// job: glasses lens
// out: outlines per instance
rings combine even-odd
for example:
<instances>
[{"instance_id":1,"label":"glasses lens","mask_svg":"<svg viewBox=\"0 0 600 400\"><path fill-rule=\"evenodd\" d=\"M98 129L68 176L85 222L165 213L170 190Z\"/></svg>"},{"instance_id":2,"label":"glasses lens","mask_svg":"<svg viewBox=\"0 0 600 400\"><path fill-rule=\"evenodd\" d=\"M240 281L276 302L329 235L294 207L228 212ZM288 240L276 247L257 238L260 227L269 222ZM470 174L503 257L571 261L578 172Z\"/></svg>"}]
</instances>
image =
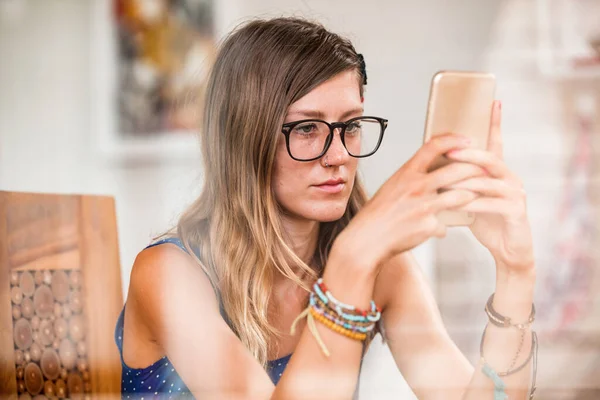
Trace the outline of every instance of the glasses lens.
<instances>
[{"instance_id":1,"label":"glasses lens","mask_svg":"<svg viewBox=\"0 0 600 400\"><path fill-rule=\"evenodd\" d=\"M353 156L364 156L370 154L376 149L380 139L382 129L379 121L371 118L360 118L349 123L345 131L345 144L349 154Z\"/></svg>"},{"instance_id":2,"label":"glasses lens","mask_svg":"<svg viewBox=\"0 0 600 400\"><path fill-rule=\"evenodd\" d=\"M290 152L294 158L304 160L311 159L319 156L324 150L328 136L330 132L328 125L319 121L305 121L294 126L291 130L289 136L289 142Z\"/></svg>"}]
</instances>

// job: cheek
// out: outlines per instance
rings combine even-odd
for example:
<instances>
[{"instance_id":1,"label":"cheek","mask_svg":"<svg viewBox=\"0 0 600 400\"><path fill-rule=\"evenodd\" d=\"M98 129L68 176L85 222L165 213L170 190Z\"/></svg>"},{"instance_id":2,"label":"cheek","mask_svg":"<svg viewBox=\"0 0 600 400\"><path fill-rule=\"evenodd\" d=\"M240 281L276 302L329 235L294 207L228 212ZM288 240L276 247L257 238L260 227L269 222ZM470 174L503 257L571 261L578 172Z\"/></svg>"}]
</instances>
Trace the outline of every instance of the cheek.
<instances>
[{"instance_id":1,"label":"cheek","mask_svg":"<svg viewBox=\"0 0 600 400\"><path fill-rule=\"evenodd\" d=\"M306 177L309 176L309 163L301 163L290 158L284 146L282 151L278 151L274 166L273 180L272 182L275 194L278 201L283 204L290 201L290 199L296 198L305 193L309 184Z\"/></svg>"}]
</instances>

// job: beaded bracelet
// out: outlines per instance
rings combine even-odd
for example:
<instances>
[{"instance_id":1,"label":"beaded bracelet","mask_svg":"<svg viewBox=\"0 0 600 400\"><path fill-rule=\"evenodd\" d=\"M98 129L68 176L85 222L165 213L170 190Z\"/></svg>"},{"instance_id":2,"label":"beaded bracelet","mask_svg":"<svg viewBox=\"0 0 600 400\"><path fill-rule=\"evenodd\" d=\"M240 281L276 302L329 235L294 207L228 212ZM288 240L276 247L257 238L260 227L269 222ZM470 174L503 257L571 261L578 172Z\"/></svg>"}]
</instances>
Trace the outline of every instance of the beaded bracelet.
<instances>
[{"instance_id":1,"label":"beaded bracelet","mask_svg":"<svg viewBox=\"0 0 600 400\"><path fill-rule=\"evenodd\" d=\"M328 328L336 332L353 339L361 341L365 341L368 337L367 333L373 330L376 323L381 317L381 309L377 307L374 301L371 301L371 312L364 311L356 307L343 303L336 299L327 288L321 277L319 279L313 286L313 291L310 295L308 307L299 314L293 322L291 328L290 333L295 336L296 324L301 319L307 316L307 326L309 330L315 338L325 356L329 357L330 354L326 346L320 337L314 320L319 321ZM362 332L359 330L369 328L367 332Z\"/></svg>"},{"instance_id":2,"label":"beaded bracelet","mask_svg":"<svg viewBox=\"0 0 600 400\"><path fill-rule=\"evenodd\" d=\"M373 330L375 326L373 323L354 323L354 324L346 322L345 320L337 318L334 314L330 313L320 300L315 298L311 298L310 303L315 311L337 325L342 326L343 328L364 333L367 333Z\"/></svg>"},{"instance_id":3,"label":"beaded bracelet","mask_svg":"<svg viewBox=\"0 0 600 400\"><path fill-rule=\"evenodd\" d=\"M344 313L340 314L333 308L328 304L324 303L318 296L311 296L310 300L309 302L316 308L322 310L334 318L347 324L356 327L369 327L374 325L374 321L362 320L358 320L354 318L348 318L348 315Z\"/></svg>"},{"instance_id":4,"label":"beaded bracelet","mask_svg":"<svg viewBox=\"0 0 600 400\"><path fill-rule=\"evenodd\" d=\"M332 295L320 279L313 287L314 292L311 296L310 304L322 314L330 320L348 329L355 331L368 332L372 331L376 328L376 324L381 318L381 311L372 300L371 303L371 313L367 312L340 302ZM341 310L342 306L351 313L347 313Z\"/></svg>"},{"instance_id":5,"label":"beaded bracelet","mask_svg":"<svg viewBox=\"0 0 600 400\"><path fill-rule=\"evenodd\" d=\"M361 341L366 339L366 334L364 333L354 332L348 329L346 329L330 321L326 318L316 312L314 308L311 308L310 311L313 317L314 318L326 326L330 329L338 333L340 333L352 339Z\"/></svg>"},{"instance_id":6,"label":"beaded bracelet","mask_svg":"<svg viewBox=\"0 0 600 400\"><path fill-rule=\"evenodd\" d=\"M365 321L376 322L380 319L381 313L381 309L376 306L375 302L371 299L371 311L369 312L360 309L351 305L348 305L338 300L333 296L324 283L322 278L319 278L313 286L314 291L323 303L331 307L341 316L352 321ZM342 311L347 309L348 313L344 311Z\"/></svg>"}]
</instances>

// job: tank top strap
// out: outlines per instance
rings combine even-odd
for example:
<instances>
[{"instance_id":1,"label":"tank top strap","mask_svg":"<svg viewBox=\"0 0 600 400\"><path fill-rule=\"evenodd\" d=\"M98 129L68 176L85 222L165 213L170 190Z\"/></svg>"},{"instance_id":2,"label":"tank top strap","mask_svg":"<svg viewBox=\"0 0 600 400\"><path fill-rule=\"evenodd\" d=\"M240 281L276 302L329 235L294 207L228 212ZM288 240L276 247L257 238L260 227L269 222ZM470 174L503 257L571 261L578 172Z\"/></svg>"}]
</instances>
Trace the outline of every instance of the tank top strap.
<instances>
[{"instance_id":1,"label":"tank top strap","mask_svg":"<svg viewBox=\"0 0 600 400\"><path fill-rule=\"evenodd\" d=\"M183 243L179 238L175 237L168 237L159 240L155 242L151 243L144 248L148 248L153 247L155 246L166 243L170 243L174 244L180 248L182 250L187 253L188 253L188 251L185 247Z\"/></svg>"}]
</instances>

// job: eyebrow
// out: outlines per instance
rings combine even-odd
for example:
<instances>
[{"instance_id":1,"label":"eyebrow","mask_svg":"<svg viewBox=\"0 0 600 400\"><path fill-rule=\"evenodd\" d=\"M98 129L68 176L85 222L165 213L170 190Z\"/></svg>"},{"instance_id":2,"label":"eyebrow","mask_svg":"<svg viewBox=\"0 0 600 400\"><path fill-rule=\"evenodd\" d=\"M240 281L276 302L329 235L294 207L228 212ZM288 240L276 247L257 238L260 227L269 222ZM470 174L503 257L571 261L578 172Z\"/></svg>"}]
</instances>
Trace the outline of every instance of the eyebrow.
<instances>
[{"instance_id":1,"label":"eyebrow","mask_svg":"<svg viewBox=\"0 0 600 400\"><path fill-rule=\"evenodd\" d=\"M325 113L319 110L305 109L307 110L294 110L288 114L301 114L308 117L312 118L325 119ZM340 116L342 120L354 114L363 113L365 109L361 108L354 108L356 109L349 110L345 112Z\"/></svg>"}]
</instances>

